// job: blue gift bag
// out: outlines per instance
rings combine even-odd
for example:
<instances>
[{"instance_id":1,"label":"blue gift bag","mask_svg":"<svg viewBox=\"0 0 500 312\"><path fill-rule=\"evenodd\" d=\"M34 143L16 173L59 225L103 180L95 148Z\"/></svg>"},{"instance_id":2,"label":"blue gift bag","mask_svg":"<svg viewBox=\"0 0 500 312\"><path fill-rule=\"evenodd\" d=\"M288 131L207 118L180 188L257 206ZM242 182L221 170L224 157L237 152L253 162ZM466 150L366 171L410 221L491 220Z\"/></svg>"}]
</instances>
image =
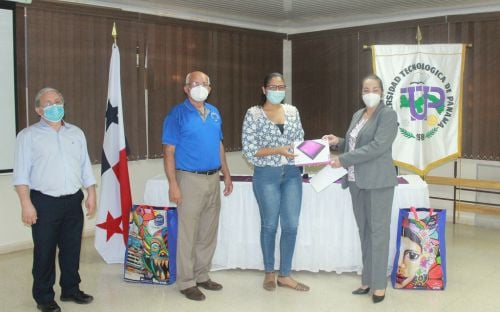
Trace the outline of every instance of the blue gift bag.
<instances>
[{"instance_id":1,"label":"blue gift bag","mask_svg":"<svg viewBox=\"0 0 500 312\"><path fill-rule=\"evenodd\" d=\"M416 208L412 207L408 209L400 209L398 225L397 244L396 252L391 279L393 287L399 289L413 289L444 290L446 283L446 259L445 236L446 210L427 208Z\"/></svg>"},{"instance_id":2,"label":"blue gift bag","mask_svg":"<svg viewBox=\"0 0 500 312\"><path fill-rule=\"evenodd\" d=\"M128 242L126 250L125 261L124 279L127 281L154 284L171 284L175 282L176 276L176 257L177 227L177 208L157 207L142 205L135 205L131 208Z\"/></svg>"}]
</instances>

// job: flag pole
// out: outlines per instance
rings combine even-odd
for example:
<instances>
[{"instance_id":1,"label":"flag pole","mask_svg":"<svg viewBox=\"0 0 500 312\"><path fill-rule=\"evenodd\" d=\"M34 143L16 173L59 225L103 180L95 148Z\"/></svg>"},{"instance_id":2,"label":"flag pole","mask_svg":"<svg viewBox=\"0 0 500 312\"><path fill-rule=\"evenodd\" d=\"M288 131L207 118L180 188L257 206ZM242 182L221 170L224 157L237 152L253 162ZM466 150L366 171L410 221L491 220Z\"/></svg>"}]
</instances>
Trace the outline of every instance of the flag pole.
<instances>
[{"instance_id":1,"label":"flag pole","mask_svg":"<svg viewBox=\"0 0 500 312\"><path fill-rule=\"evenodd\" d=\"M146 41L145 57L144 64L144 86L145 108L145 116L146 138L146 159L149 159L149 110L148 105L149 107L148 94L148 45Z\"/></svg>"},{"instance_id":2,"label":"flag pole","mask_svg":"<svg viewBox=\"0 0 500 312\"><path fill-rule=\"evenodd\" d=\"M116 26L115 22L113 22L112 35L114 42L114 43L116 46L117 36Z\"/></svg>"}]
</instances>

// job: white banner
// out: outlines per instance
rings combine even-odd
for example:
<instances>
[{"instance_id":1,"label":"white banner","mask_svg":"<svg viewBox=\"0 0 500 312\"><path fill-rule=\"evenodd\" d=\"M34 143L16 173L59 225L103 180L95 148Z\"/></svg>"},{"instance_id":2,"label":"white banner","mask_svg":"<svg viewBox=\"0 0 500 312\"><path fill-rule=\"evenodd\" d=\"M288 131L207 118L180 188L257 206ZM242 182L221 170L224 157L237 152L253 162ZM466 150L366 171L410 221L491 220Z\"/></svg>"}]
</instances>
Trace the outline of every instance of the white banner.
<instances>
[{"instance_id":1,"label":"white banner","mask_svg":"<svg viewBox=\"0 0 500 312\"><path fill-rule=\"evenodd\" d=\"M384 101L387 106L391 106L398 114L398 134L393 145L393 158L398 166L408 169L421 175L425 175L430 170L450 160L460 157L461 153L461 124L462 82L465 54L465 46L461 44L431 44L427 45L372 45L372 51L374 72L381 78L384 86Z\"/></svg>"}]
</instances>

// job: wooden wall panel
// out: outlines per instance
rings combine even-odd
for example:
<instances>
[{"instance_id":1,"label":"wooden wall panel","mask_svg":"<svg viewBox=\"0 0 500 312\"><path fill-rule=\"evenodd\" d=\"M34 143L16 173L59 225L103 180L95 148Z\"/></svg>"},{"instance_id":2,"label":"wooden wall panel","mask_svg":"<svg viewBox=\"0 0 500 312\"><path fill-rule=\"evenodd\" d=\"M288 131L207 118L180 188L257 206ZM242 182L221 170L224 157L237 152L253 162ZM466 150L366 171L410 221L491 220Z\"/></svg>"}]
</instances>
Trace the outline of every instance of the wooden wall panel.
<instances>
[{"instance_id":1,"label":"wooden wall panel","mask_svg":"<svg viewBox=\"0 0 500 312\"><path fill-rule=\"evenodd\" d=\"M317 38L298 40L292 40L293 95L293 104L298 107L307 139L315 139L327 133L343 134L353 113L358 108L358 90L351 84L359 79L358 69L359 65L358 53L359 45L356 33L336 33L327 39Z\"/></svg>"},{"instance_id":2,"label":"wooden wall panel","mask_svg":"<svg viewBox=\"0 0 500 312\"><path fill-rule=\"evenodd\" d=\"M87 135L90 156L93 163L100 163L101 155L112 39L111 35L112 25L116 22L121 59L121 76L125 131L127 140L130 160L162 157L161 136L163 119L171 107L184 99L183 87L186 73L199 69L210 75L214 90L209 98L220 110L223 117L226 148L231 151L241 147L241 120L250 103L257 101L259 95L255 89L268 71L282 71L282 46L283 34L241 29L205 23L192 22L88 6L35 0L32 5L18 5L17 33L18 39L16 46L23 57L26 46L27 59L19 58L17 71L18 75L19 116L26 116L26 100L28 104L28 125L36 122L38 118L34 111L34 97L42 87L50 86L60 90L64 94L66 105L66 120L81 127ZM24 95L27 87L28 93L27 100ZM24 121L20 127L27 126Z\"/></svg>"},{"instance_id":3,"label":"wooden wall panel","mask_svg":"<svg viewBox=\"0 0 500 312\"><path fill-rule=\"evenodd\" d=\"M360 97L360 79L372 71L371 50L363 49L363 45L382 44L415 44L417 27L419 25L423 36L423 43L471 43L473 47L467 49L464 76L462 150L464 158L500 160L500 106L498 102L500 91L496 84L500 79L500 13L462 15L358 27L295 35L291 36L293 60L293 94L294 104L299 106L306 132L315 137L327 132L344 135L353 112L363 106ZM322 104L302 105L303 101L312 101L315 99ZM341 40L349 36L351 40ZM349 95L342 98L341 94Z\"/></svg>"},{"instance_id":4,"label":"wooden wall panel","mask_svg":"<svg viewBox=\"0 0 500 312\"><path fill-rule=\"evenodd\" d=\"M111 30L115 19L105 16L91 15L95 12L81 12L73 6L65 7L37 4L26 7L27 42L18 42L18 47L27 47L27 61L21 64L20 73L27 69L27 77L29 125L39 120L34 110L34 98L40 89L47 86L56 88L63 94L65 101L65 120L78 126L86 133L91 161L96 164L101 161L102 142L104 131L104 118L107 101L107 87L112 43ZM118 35L118 44L121 54L122 91L127 140L130 146L130 159L136 159L145 154L145 131L137 121L144 118L143 101L137 88L139 78L136 67L136 47L141 34L141 25L134 21L120 20L117 23ZM22 79L17 93L22 94L26 85Z\"/></svg>"},{"instance_id":5,"label":"wooden wall panel","mask_svg":"<svg viewBox=\"0 0 500 312\"><path fill-rule=\"evenodd\" d=\"M185 75L192 70L201 70L210 75L213 89L208 101L215 104L222 112L226 149L231 150L241 149L241 123L247 108L259 102L261 80L269 72L282 70L283 34L243 29L212 24L186 21L109 9L48 1L34 0L32 5L17 5L16 22L18 121L21 128L26 126L26 114L30 124L38 120L33 108L34 96L40 88L49 85L59 89L65 97L68 121L77 124L86 132L92 161L100 163L107 92L107 85L112 39L110 35L112 24L116 22L118 30L118 44L121 52L122 88L126 134L132 159L161 157L161 136L163 119L172 106L184 99L183 88ZM463 107L463 155L468 158L500 160L499 109L500 88L496 86L499 76L500 13L495 13L451 16L292 35L293 104L299 108L307 138L316 138L325 133L344 134L353 112L362 106L360 96L360 79L372 70L371 54L363 45L379 44L414 43L417 24L421 28L424 43L460 42L473 44L467 51L464 82Z\"/></svg>"},{"instance_id":6,"label":"wooden wall panel","mask_svg":"<svg viewBox=\"0 0 500 312\"><path fill-rule=\"evenodd\" d=\"M456 42L472 43L472 47L467 50L465 72L463 102L463 129L462 134L463 138L463 157L473 159L500 160L500 100L500 89L497 84L500 79L500 14L480 14L475 21L467 16L457 17L450 22L450 39Z\"/></svg>"},{"instance_id":7,"label":"wooden wall panel","mask_svg":"<svg viewBox=\"0 0 500 312\"><path fill-rule=\"evenodd\" d=\"M149 157L160 157L162 152L161 140L163 119L172 107L185 99L183 89L186 74L195 70L201 70L210 76L212 88L208 101L216 106L222 114L223 121L224 143L227 150L239 150L241 146L241 124L247 108L258 103L260 81L268 71L282 71L282 35L252 31L228 29L221 27L202 27L198 24L181 26L162 23L147 24L146 43L148 54L147 83L149 106Z\"/></svg>"}]
</instances>

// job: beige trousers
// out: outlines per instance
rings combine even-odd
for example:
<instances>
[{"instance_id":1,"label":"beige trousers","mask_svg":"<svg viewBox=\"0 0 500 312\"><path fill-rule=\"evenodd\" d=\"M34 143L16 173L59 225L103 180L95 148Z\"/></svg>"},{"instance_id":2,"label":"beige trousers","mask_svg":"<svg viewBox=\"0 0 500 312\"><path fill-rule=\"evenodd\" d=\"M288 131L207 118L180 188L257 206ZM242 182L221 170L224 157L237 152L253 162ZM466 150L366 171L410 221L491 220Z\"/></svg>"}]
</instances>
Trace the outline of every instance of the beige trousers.
<instances>
[{"instance_id":1,"label":"beige trousers","mask_svg":"<svg viewBox=\"0 0 500 312\"><path fill-rule=\"evenodd\" d=\"M177 251L176 255L177 273L176 282L180 290L188 288L196 285L196 283L207 281L209 277L208 273L211 268L212 260L216 246L219 220L220 206L220 189L219 174L205 175L176 170L176 177L181 191L182 201L178 208L178 232Z\"/></svg>"}]
</instances>

